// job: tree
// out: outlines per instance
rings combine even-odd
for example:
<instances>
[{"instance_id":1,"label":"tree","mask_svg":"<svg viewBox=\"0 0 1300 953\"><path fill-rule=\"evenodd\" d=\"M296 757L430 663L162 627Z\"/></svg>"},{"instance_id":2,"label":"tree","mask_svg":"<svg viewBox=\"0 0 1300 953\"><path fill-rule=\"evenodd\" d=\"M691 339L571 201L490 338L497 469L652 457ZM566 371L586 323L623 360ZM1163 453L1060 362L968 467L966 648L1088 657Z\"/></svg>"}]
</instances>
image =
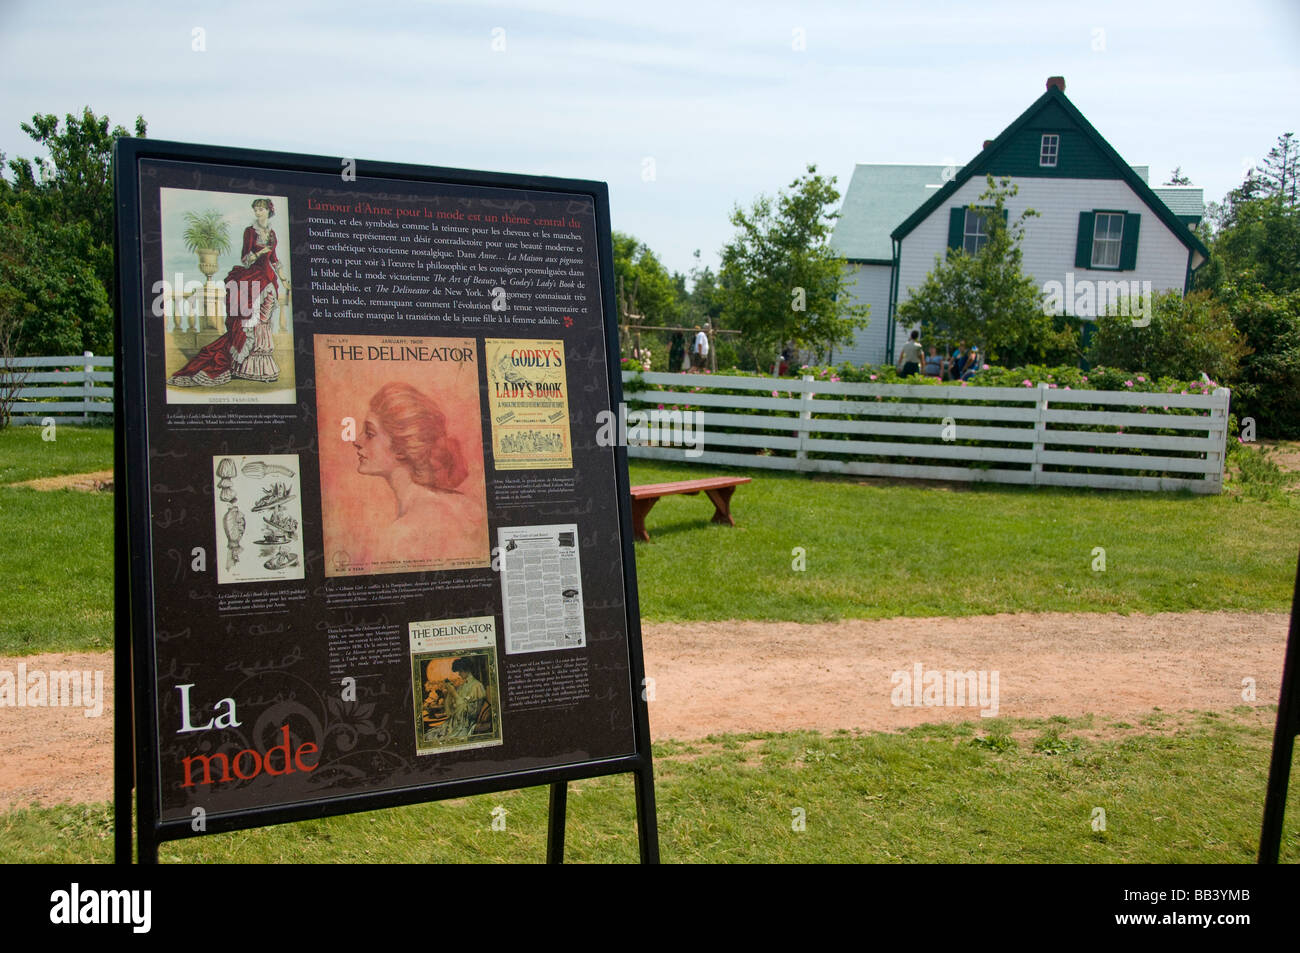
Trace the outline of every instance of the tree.
<instances>
[{"instance_id":1,"label":"tree","mask_svg":"<svg viewBox=\"0 0 1300 953\"><path fill-rule=\"evenodd\" d=\"M729 219L738 233L721 251L722 262L714 301L720 303L720 323L741 332L743 341L761 367L787 343L803 349L819 349L851 341L855 330L867 324L868 306L851 305L846 263L830 248L829 240L840 197L834 179L817 174L815 165L807 165L807 171L773 199L761 194L747 211L736 205Z\"/></svg>"},{"instance_id":2,"label":"tree","mask_svg":"<svg viewBox=\"0 0 1300 953\"><path fill-rule=\"evenodd\" d=\"M1169 180L1162 184L1166 186L1188 186L1192 185L1190 178L1183 174L1180 166L1177 166L1170 175Z\"/></svg>"},{"instance_id":3,"label":"tree","mask_svg":"<svg viewBox=\"0 0 1300 953\"><path fill-rule=\"evenodd\" d=\"M684 299L683 308L685 323L690 326L702 325L706 322L716 324L722 312L722 302L719 294L717 276L709 267L700 265L700 250L693 252L696 263L690 270L691 289Z\"/></svg>"},{"instance_id":4,"label":"tree","mask_svg":"<svg viewBox=\"0 0 1300 953\"><path fill-rule=\"evenodd\" d=\"M5 162L13 181L0 177L0 239L5 250L0 256L0 297L6 296L21 313L22 345L26 353L63 354L89 349L103 353L112 349L111 304L114 300L112 147L117 138L130 134L86 107L80 117L68 115L62 123L52 114L34 116L20 127L49 154L32 159L19 157ZM146 133L146 122L137 116L134 133L142 138Z\"/></svg>"},{"instance_id":5,"label":"tree","mask_svg":"<svg viewBox=\"0 0 1300 953\"><path fill-rule=\"evenodd\" d=\"M1203 372L1217 382L1226 383L1237 375L1240 362L1248 350L1244 337L1233 324L1227 308L1222 302L1205 292L1195 292L1184 298L1178 291L1168 291L1153 297L1150 325L1136 327L1130 314L1101 315L1097 320L1097 330L1090 343L1089 358L1092 364L1195 381Z\"/></svg>"},{"instance_id":6,"label":"tree","mask_svg":"<svg viewBox=\"0 0 1300 953\"><path fill-rule=\"evenodd\" d=\"M99 274L100 266L112 264L112 249L95 243L85 222L63 224L38 218L15 203L0 203L0 299L15 330L14 338L24 355L69 355L89 350L99 353L111 353L113 346L112 307Z\"/></svg>"},{"instance_id":7,"label":"tree","mask_svg":"<svg viewBox=\"0 0 1300 953\"><path fill-rule=\"evenodd\" d=\"M1210 261L1195 273L1194 287L1208 290L1223 307L1247 348L1236 374L1226 380L1233 390L1233 408L1238 417L1255 417L1260 434L1282 438L1300 436L1300 205L1297 184L1300 149L1291 133L1284 133L1261 164L1248 172L1242 184L1228 193L1222 203L1211 203L1208 210Z\"/></svg>"},{"instance_id":8,"label":"tree","mask_svg":"<svg viewBox=\"0 0 1300 953\"><path fill-rule=\"evenodd\" d=\"M30 201L31 209L58 223L87 222L95 242L111 246L113 238L113 188L111 162L113 145L117 139L131 133L119 125L110 130L108 116L97 117L87 105L79 119L68 113L62 125L54 114L34 115L31 123L21 123L20 128L49 153L49 157L17 158L7 163L14 176L14 191ZM141 116L136 117L134 133L138 138L146 135L147 125Z\"/></svg>"},{"instance_id":9,"label":"tree","mask_svg":"<svg viewBox=\"0 0 1300 953\"><path fill-rule=\"evenodd\" d=\"M1300 146L1293 142L1291 132L1281 135L1263 164L1248 172L1242 184L1228 193L1222 203L1211 203L1208 210L1210 260L1195 275L1195 288L1213 290L1218 296L1230 298L1238 294L1287 293L1300 288L1300 205L1297 201L1297 167L1300 163Z\"/></svg>"},{"instance_id":10,"label":"tree","mask_svg":"<svg viewBox=\"0 0 1300 953\"><path fill-rule=\"evenodd\" d=\"M678 293L673 278L654 253L643 243L630 234L616 231L612 234L615 277L622 283L622 292L635 312L642 315L646 324L671 325L679 319Z\"/></svg>"},{"instance_id":11,"label":"tree","mask_svg":"<svg viewBox=\"0 0 1300 953\"><path fill-rule=\"evenodd\" d=\"M1245 416L1255 417L1260 434L1275 438L1300 438L1300 290L1286 293L1232 293L1225 304L1232 315L1235 325L1253 350L1242 359L1239 377L1233 382L1233 409L1239 420Z\"/></svg>"},{"instance_id":12,"label":"tree","mask_svg":"<svg viewBox=\"0 0 1300 953\"><path fill-rule=\"evenodd\" d=\"M1077 333L1070 327L1057 327L1052 315L1044 311L1043 296L1033 279L1023 273L1020 244L1026 220L1039 214L1028 208L1013 222L1008 223L1006 204L1019 190L1005 177L996 183L991 175L987 177L987 189L970 209L982 214L988 241L973 256L962 249L949 250L947 257L937 256L935 267L897 310L901 324L921 324L924 339L937 338L982 344L987 358L1007 366L1077 359Z\"/></svg>"},{"instance_id":13,"label":"tree","mask_svg":"<svg viewBox=\"0 0 1300 953\"><path fill-rule=\"evenodd\" d=\"M1292 141L1295 134L1288 132L1279 137L1276 144L1266 156L1263 164L1255 168L1264 196L1274 196L1283 204L1295 206L1297 202L1297 178L1300 173L1300 145Z\"/></svg>"}]
</instances>

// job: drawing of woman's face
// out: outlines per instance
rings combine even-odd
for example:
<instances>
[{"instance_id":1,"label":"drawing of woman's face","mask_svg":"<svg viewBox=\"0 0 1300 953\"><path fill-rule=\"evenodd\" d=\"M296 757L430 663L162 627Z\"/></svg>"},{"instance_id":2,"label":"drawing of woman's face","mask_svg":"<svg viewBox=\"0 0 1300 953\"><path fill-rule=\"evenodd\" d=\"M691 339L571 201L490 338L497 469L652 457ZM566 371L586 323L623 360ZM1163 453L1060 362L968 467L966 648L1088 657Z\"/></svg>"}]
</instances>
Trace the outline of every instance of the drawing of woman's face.
<instances>
[{"instance_id":1,"label":"drawing of woman's face","mask_svg":"<svg viewBox=\"0 0 1300 953\"><path fill-rule=\"evenodd\" d=\"M264 205L255 205L253 209L258 226L265 228L269 220L269 209Z\"/></svg>"},{"instance_id":2,"label":"drawing of woman's face","mask_svg":"<svg viewBox=\"0 0 1300 953\"><path fill-rule=\"evenodd\" d=\"M353 445L358 453L358 472L367 475L386 476L402 465L394 453L391 438L381 427L377 418L373 416L367 416L361 432Z\"/></svg>"}]
</instances>

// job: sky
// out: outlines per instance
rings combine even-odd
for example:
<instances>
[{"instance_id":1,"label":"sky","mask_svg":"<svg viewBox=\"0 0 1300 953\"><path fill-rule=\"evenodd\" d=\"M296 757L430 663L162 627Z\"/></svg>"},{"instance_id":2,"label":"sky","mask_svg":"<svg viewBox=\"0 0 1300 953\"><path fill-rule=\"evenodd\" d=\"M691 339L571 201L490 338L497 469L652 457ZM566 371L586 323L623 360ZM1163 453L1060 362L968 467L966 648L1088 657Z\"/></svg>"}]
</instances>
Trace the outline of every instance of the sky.
<instances>
[{"instance_id":1,"label":"sky","mask_svg":"<svg viewBox=\"0 0 1300 953\"><path fill-rule=\"evenodd\" d=\"M128 128L143 114L150 138L351 158L600 180L609 183L613 227L645 242L671 270L686 273L698 262L716 269L719 250L732 237L731 210L787 187L811 163L846 190L855 163L965 164L1043 92L1047 76L1064 75L1067 95L1128 163L1150 165L1152 185L1162 183L1176 165L1214 201L1236 186L1284 132L1300 130L1300 2L1155 2L803 3L431 2L427 0L95 3L0 0L0 153L33 157L39 149L19 127L36 113L79 114L85 105Z\"/></svg>"}]
</instances>

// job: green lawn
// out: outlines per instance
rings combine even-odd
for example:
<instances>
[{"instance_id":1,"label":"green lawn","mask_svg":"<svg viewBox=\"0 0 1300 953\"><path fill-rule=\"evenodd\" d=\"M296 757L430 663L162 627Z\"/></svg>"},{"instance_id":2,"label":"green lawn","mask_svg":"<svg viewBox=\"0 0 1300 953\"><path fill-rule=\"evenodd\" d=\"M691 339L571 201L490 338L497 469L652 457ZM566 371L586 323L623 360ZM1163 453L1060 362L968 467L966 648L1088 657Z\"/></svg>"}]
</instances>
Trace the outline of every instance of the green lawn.
<instances>
[{"instance_id":1,"label":"green lawn","mask_svg":"<svg viewBox=\"0 0 1300 953\"><path fill-rule=\"evenodd\" d=\"M1274 710L1241 708L1224 714L1150 715L1139 727L1089 718L982 722L864 735L799 733L722 736L693 744L665 743L656 746L656 786L662 857L666 862L1252 863L1257 850ZM546 789L536 788L173 842L162 846L163 863L213 863L542 861L545 850ZM0 862L106 862L112 857L111 806L101 804L22 810L0 815ZM572 861L629 862L636 859L632 781L625 775L570 784L567 858ZM1300 785L1292 785L1281 859L1300 861ZM491 830L491 811L499 805L506 809L506 830ZM793 830L796 809L803 809L805 831Z\"/></svg>"},{"instance_id":2,"label":"green lawn","mask_svg":"<svg viewBox=\"0 0 1300 953\"><path fill-rule=\"evenodd\" d=\"M642 618L652 621L748 619L806 621L903 616L960 616L1012 611L1145 612L1228 609L1283 611L1289 609L1300 546L1300 506L1292 499L984 486L953 490L925 484L871 485L771 471L747 471L635 462L630 466L633 485L732 473L753 476L754 482L738 488L731 502L736 528L709 523L713 508L704 497L663 497L646 518L651 540L635 546ZM1105 571L1093 571L1096 547L1104 549ZM804 551L805 570L795 571L796 546Z\"/></svg>"},{"instance_id":3,"label":"green lawn","mask_svg":"<svg viewBox=\"0 0 1300 953\"><path fill-rule=\"evenodd\" d=\"M736 528L710 524L711 505L701 497L666 497L649 513L650 542L635 545L642 617L650 622L745 619L806 621L903 616L959 616L1009 611L1095 611L1142 612L1227 609L1284 611L1289 608L1300 536L1300 507L1286 494L1262 498L980 486L955 489L923 484L882 486L764 471L737 471L755 477L733 497ZM11 540L0 552L0 654L107 649L112 643L112 500L110 494L0 487L0 514ZM54 442L44 442L33 427L0 430L0 482L111 468L112 434L107 429L60 426ZM630 472L633 483L661 482L729 471L634 461ZM1105 550L1105 571L1093 571L1097 546ZM796 547L803 549L804 571L795 571Z\"/></svg>"},{"instance_id":4,"label":"green lawn","mask_svg":"<svg viewBox=\"0 0 1300 953\"><path fill-rule=\"evenodd\" d=\"M8 527L9 540L0 550L0 649L0 655L21 655L55 651L111 650L113 638L113 501L110 493L93 493L71 490L41 491L32 489L0 487L0 524Z\"/></svg>"},{"instance_id":5,"label":"green lawn","mask_svg":"<svg viewBox=\"0 0 1300 953\"><path fill-rule=\"evenodd\" d=\"M43 477L107 470L113 468L113 431L111 427L82 427L58 424L51 433L38 426L17 426L0 429L0 485ZM51 441L42 436L53 436Z\"/></svg>"},{"instance_id":6,"label":"green lawn","mask_svg":"<svg viewBox=\"0 0 1300 953\"><path fill-rule=\"evenodd\" d=\"M1136 726L1090 719L996 720L866 735L801 733L724 736L693 744L666 742L655 746L662 856L668 861L1143 862L1251 862L1256 849L1274 713L1243 707L1230 713L1170 716L1157 712ZM990 487L883 486L756 471L732 502L737 528L711 525L709 504L698 498L664 498L649 515L652 542L636 544L642 615L651 620L765 619L798 620L1050 610L1145 612L1194 609L1288 609L1300 531L1300 508L1285 494L1203 497ZM0 487L0 512L12 540L0 552L0 655L111 647L112 501L110 494ZM547 792L531 789L171 843L161 851L164 862L205 862L542 860ZM111 806L100 804L17 810L0 815L0 862L105 861L111 857ZM569 858L578 861L635 860L631 779L618 777L576 783L570 798ZM111 467L111 431L60 427L54 443L41 442L39 427L0 431L0 483ZM700 468L635 463L634 484L697 477ZM1293 784L1283 858L1300 860L1300 785ZM499 804L508 811L506 831L491 831L490 811ZM1105 548L1106 571L1093 572L1094 547ZM795 808L806 815L806 831L790 829ZM792 569L796 546L804 549L805 570ZM1096 808L1105 811L1106 830L1093 830Z\"/></svg>"}]
</instances>

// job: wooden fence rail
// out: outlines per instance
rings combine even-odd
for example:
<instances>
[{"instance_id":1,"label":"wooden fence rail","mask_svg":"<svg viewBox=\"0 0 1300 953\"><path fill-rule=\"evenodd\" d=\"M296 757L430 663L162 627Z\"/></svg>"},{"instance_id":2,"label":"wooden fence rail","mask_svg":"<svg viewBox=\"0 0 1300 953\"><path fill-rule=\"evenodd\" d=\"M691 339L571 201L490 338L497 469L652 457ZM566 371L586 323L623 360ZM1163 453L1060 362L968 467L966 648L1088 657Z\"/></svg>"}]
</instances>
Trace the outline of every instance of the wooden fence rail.
<instances>
[{"instance_id":1,"label":"wooden fence rail","mask_svg":"<svg viewBox=\"0 0 1300 953\"><path fill-rule=\"evenodd\" d=\"M92 415L113 415L113 357L86 352L82 355L28 358L18 358L0 363L0 413L7 409L12 424L40 424L48 417L63 422L74 420L84 423L92 422Z\"/></svg>"}]
</instances>

